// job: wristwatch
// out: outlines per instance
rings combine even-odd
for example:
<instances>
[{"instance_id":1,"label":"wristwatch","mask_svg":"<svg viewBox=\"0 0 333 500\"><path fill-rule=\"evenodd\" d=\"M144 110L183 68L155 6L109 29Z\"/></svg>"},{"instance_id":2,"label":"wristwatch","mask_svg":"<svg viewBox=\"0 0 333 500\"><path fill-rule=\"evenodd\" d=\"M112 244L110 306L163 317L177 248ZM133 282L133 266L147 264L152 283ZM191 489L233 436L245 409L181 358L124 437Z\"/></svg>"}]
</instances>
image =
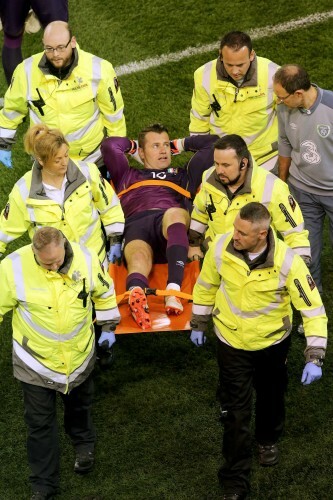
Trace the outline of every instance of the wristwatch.
<instances>
[{"instance_id":1,"label":"wristwatch","mask_svg":"<svg viewBox=\"0 0 333 500\"><path fill-rule=\"evenodd\" d=\"M323 358L314 358L309 361L319 367L322 367L323 363Z\"/></svg>"}]
</instances>

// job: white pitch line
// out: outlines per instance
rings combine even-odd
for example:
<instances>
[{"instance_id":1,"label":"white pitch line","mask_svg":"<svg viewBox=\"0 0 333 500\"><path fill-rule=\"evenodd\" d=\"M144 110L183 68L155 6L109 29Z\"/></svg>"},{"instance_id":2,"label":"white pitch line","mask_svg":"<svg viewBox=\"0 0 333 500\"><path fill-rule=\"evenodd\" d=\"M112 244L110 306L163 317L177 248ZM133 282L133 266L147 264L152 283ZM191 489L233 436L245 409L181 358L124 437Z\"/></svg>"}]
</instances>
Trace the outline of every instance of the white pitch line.
<instances>
[{"instance_id":1,"label":"white pitch line","mask_svg":"<svg viewBox=\"0 0 333 500\"><path fill-rule=\"evenodd\" d=\"M167 54L163 54L154 58L150 58L140 61L136 61L121 65L115 68L115 70L118 76L134 73L156 67L171 62L177 62L183 59L199 54L213 51L218 49L220 41L196 47L188 47L187 49L173 53ZM329 18L333 17L333 9L332 11L317 13L298 19L293 20L273 26L269 26L247 31L253 40L275 35L301 28L328 20Z\"/></svg>"}]
</instances>

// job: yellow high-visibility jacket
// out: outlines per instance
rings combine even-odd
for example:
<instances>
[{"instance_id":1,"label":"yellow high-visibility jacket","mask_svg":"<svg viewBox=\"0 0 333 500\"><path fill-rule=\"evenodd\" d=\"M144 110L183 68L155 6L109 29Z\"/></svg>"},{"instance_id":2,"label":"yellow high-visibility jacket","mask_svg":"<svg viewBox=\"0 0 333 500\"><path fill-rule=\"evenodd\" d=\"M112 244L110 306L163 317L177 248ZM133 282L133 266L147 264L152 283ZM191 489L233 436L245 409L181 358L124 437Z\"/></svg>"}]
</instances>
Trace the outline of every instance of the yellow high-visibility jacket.
<instances>
[{"instance_id":1,"label":"yellow high-visibility jacket","mask_svg":"<svg viewBox=\"0 0 333 500\"><path fill-rule=\"evenodd\" d=\"M83 162L74 162L70 160L68 166L64 202L63 206L46 196L42 181L41 171L39 166L36 162L32 169L17 181L9 196L8 202L0 217L0 253L5 252L7 244L19 237L28 231L31 240L35 231L42 226L51 226L61 230L68 239L94 250L99 256L102 262L105 257L105 239L102 229L102 222L107 236L123 233L124 225L124 217L119 199L109 183L104 180L95 164Z\"/></svg>"},{"instance_id":2,"label":"yellow high-visibility jacket","mask_svg":"<svg viewBox=\"0 0 333 500\"><path fill-rule=\"evenodd\" d=\"M29 113L30 125L44 123L49 127L60 129L65 136L70 146L69 154L71 158L77 160L84 159L98 149L104 136L126 136L126 129L123 98L115 72L111 63L92 54L82 51L77 47L74 51L75 59L66 78L62 80L49 73L45 53L39 53L24 60L15 70L12 81L5 95L4 106L0 113L0 146L10 146L14 141L17 127ZM96 157L91 157L88 161L95 161Z\"/></svg>"},{"instance_id":3,"label":"yellow high-visibility jacket","mask_svg":"<svg viewBox=\"0 0 333 500\"><path fill-rule=\"evenodd\" d=\"M13 358L14 376L18 379L31 384L47 387L65 393L82 383L92 370L95 358L95 337L92 322L92 300L95 304L96 320L108 330L114 330L120 319L113 283L108 273L104 272L96 253L84 249L77 244L66 242L66 253L64 265L56 272L47 270L37 264L31 245L27 245L7 256L0 264L0 280L1 284L0 305L0 323L6 312L13 310L12 324L13 334ZM83 291L86 298L81 295Z\"/></svg>"},{"instance_id":4,"label":"yellow high-visibility jacket","mask_svg":"<svg viewBox=\"0 0 333 500\"><path fill-rule=\"evenodd\" d=\"M327 316L319 293L306 265L301 258L270 230L268 238L268 251L265 261L251 270L242 253L234 249L232 242L232 234L218 235L210 247L205 257L202 269L193 291L192 328L204 332L212 315L216 335L223 341L235 348L252 351L266 348L280 341L291 333L292 321L292 304L301 313L307 342L306 355L307 360L324 355L327 341Z\"/></svg>"},{"instance_id":5,"label":"yellow high-visibility jacket","mask_svg":"<svg viewBox=\"0 0 333 500\"><path fill-rule=\"evenodd\" d=\"M214 134L221 136L228 134L238 134L244 139L251 153L260 165L277 154L278 129L276 97L273 92L273 76L279 66L267 59L256 56L250 67L243 83L238 88L233 84L219 59L213 60L198 68L194 74L194 87L189 129L191 134Z\"/></svg>"},{"instance_id":6,"label":"yellow high-visibility jacket","mask_svg":"<svg viewBox=\"0 0 333 500\"><path fill-rule=\"evenodd\" d=\"M191 245L195 246L199 245L205 234L204 246L207 247L214 238L216 234L225 233L232 231L234 221L241 208L249 202L259 202L266 206L272 217L272 225L281 235L287 245L303 256L311 256L310 245L308 237L308 232L304 227L303 215L297 202L291 195L286 183L261 167L257 166L255 161L251 157L243 187L237 191L230 202L225 188L217 177L215 167L206 170L203 175L201 188L195 198L191 215L190 232ZM209 217L209 210L212 206L216 211L211 214L212 221Z\"/></svg>"}]
</instances>

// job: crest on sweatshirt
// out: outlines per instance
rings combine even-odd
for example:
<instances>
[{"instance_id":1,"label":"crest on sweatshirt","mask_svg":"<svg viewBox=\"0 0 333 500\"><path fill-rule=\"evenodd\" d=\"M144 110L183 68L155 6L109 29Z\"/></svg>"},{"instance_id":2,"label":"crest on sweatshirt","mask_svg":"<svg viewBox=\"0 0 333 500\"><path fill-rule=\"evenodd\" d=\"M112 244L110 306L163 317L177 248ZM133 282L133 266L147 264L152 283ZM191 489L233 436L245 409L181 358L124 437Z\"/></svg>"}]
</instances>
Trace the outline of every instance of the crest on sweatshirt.
<instances>
[{"instance_id":1,"label":"crest on sweatshirt","mask_svg":"<svg viewBox=\"0 0 333 500\"><path fill-rule=\"evenodd\" d=\"M331 131L331 127L328 125L317 125L317 131L319 135L323 138L327 138L329 135Z\"/></svg>"}]
</instances>

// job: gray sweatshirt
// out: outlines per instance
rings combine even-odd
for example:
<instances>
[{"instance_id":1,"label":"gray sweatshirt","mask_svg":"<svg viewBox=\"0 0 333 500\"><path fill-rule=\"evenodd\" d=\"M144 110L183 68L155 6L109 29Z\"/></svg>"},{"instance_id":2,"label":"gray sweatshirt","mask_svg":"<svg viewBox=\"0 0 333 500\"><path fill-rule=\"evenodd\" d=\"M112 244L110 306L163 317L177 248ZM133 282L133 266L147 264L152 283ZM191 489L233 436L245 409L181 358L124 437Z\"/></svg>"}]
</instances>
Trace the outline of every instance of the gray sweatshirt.
<instances>
[{"instance_id":1,"label":"gray sweatshirt","mask_svg":"<svg viewBox=\"0 0 333 500\"><path fill-rule=\"evenodd\" d=\"M333 196L333 91L324 90L314 85L318 92L317 99L309 110L298 108L288 108L284 103L278 106L279 139L278 152L282 157L291 157L291 163L288 182L295 187L309 193L325 196Z\"/></svg>"}]
</instances>

